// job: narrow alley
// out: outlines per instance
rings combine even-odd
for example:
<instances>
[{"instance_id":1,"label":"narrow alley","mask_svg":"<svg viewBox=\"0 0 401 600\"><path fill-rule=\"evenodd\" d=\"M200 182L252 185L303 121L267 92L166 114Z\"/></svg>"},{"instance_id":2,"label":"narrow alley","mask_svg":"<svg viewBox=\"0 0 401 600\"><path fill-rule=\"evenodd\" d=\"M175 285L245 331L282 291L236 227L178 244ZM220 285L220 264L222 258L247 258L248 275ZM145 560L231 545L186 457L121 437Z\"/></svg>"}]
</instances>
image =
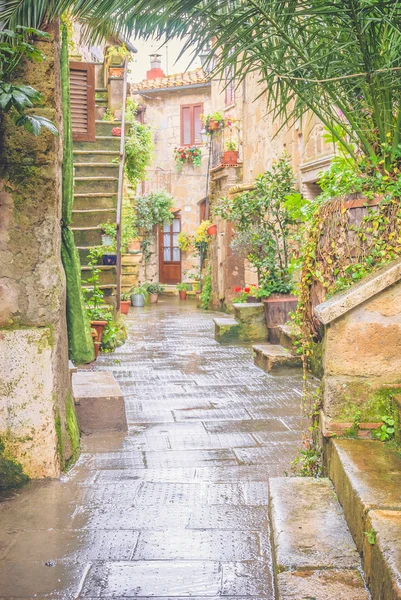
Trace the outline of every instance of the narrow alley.
<instances>
[{"instance_id":1,"label":"narrow alley","mask_svg":"<svg viewBox=\"0 0 401 600\"><path fill-rule=\"evenodd\" d=\"M100 357L95 368L113 372L125 396L129 431L123 435L84 438L82 455L72 470L59 481L35 481L3 498L0 507L0 598L45 598L213 597L222 596L274 598L267 508L269 476L279 476L288 471L300 445L300 412L302 377L299 370L272 376L254 366L251 348L238 346L220 346L213 339L213 313L198 312L194 303L163 298L159 304L131 310L127 319L129 338L126 344L114 353Z\"/></svg>"}]
</instances>

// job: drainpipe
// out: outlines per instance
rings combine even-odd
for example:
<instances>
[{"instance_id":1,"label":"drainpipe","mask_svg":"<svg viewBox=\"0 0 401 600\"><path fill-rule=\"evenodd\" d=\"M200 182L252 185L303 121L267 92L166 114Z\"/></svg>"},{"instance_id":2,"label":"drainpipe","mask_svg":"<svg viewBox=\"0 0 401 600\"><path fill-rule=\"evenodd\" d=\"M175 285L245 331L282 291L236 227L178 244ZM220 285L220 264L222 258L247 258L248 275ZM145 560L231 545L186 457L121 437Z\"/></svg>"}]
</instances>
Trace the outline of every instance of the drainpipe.
<instances>
[{"instance_id":1,"label":"drainpipe","mask_svg":"<svg viewBox=\"0 0 401 600\"><path fill-rule=\"evenodd\" d=\"M116 242L117 264L117 287L116 292L117 296L116 303L116 310L119 315L120 311L121 291L121 245L122 223L122 201L123 197L124 175L125 153L125 118L127 94L127 83L128 57L125 57L124 65L123 88L123 100L121 120L120 158L118 184L117 208L116 221Z\"/></svg>"}]
</instances>

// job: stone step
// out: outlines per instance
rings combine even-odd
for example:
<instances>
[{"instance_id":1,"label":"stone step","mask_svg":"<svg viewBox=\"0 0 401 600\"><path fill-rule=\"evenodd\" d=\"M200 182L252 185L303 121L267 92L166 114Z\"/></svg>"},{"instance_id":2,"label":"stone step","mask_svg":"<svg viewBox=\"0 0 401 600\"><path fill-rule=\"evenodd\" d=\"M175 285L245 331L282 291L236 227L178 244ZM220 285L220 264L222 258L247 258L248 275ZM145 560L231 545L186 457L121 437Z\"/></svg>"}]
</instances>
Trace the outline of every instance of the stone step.
<instances>
[{"instance_id":1,"label":"stone step","mask_svg":"<svg viewBox=\"0 0 401 600\"><path fill-rule=\"evenodd\" d=\"M113 122L101 120L96 120L95 122L96 132L96 136L112 136L112 129L117 127L121 127L121 122L117 121L113 121ZM125 130L127 133L130 128L130 123L125 123Z\"/></svg>"},{"instance_id":2,"label":"stone step","mask_svg":"<svg viewBox=\"0 0 401 600\"><path fill-rule=\"evenodd\" d=\"M108 99L107 97L105 98L95 98L95 105L98 106L102 106L107 107L108 105Z\"/></svg>"},{"instance_id":3,"label":"stone step","mask_svg":"<svg viewBox=\"0 0 401 600\"><path fill-rule=\"evenodd\" d=\"M82 163L74 163L74 178L89 177L118 177L119 171L119 163L96 162L98 163L92 162L85 163L81 162Z\"/></svg>"},{"instance_id":4,"label":"stone step","mask_svg":"<svg viewBox=\"0 0 401 600\"><path fill-rule=\"evenodd\" d=\"M268 331L266 325L264 307L262 303L234 303L233 305L235 318L239 324L238 334L241 341L247 342L266 341L268 337Z\"/></svg>"},{"instance_id":5,"label":"stone step","mask_svg":"<svg viewBox=\"0 0 401 600\"><path fill-rule=\"evenodd\" d=\"M120 147L120 137L110 136L96 136L95 140L94 142L84 141L74 141L74 150L97 150L118 151Z\"/></svg>"},{"instance_id":6,"label":"stone step","mask_svg":"<svg viewBox=\"0 0 401 600\"><path fill-rule=\"evenodd\" d=\"M295 356L287 349L282 346L266 343L264 344L257 344L252 346L254 353L254 360L255 364L265 371L268 372L275 369L282 368L287 368L302 367L302 361L300 356Z\"/></svg>"},{"instance_id":7,"label":"stone step","mask_svg":"<svg viewBox=\"0 0 401 600\"><path fill-rule=\"evenodd\" d=\"M117 204L117 193L106 193L99 192L95 193L78 193L74 194L74 209L79 210L92 209L97 208L101 209L116 208Z\"/></svg>"},{"instance_id":8,"label":"stone step","mask_svg":"<svg viewBox=\"0 0 401 600\"><path fill-rule=\"evenodd\" d=\"M79 248L89 248L93 246L100 245L101 241L102 230L98 227L71 227L74 234L75 245Z\"/></svg>"},{"instance_id":9,"label":"stone step","mask_svg":"<svg viewBox=\"0 0 401 600\"><path fill-rule=\"evenodd\" d=\"M110 431L127 431L127 423L124 399L122 392L119 385L110 371L94 371L82 370L72 375L72 387L78 421L81 432L85 435L89 435L95 433Z\"/></svg>"},{"instance_id":10,"label":"stone step","mask_svg":"<svg viewBox=\"0 0 401 600\"><path fill-rule=\"evenodd\" d=\"M107 286L116 284L116 266L112 266L98 265L96 268L100 270L99 277L99 281L100 285L105 285ZM90 267L86 266L81 266L81 278L84 285L87 283L87 279L91 276L91 271Z\"/></svg>"},{"instance_id":11,"label":"stone step","mask_svg":"<svg viewBox=\"0 0 401 600\"><path fill-rule=\"evenodd\" d=\"M168 295L170 296L175 295L178 293L177 290L176 285L171 285L163 284L164 288L164 292L163 293L164 295Z\"/></svg>"},{"instance_id":12,"label":"stone step","mask_svg":"<svg viewBox=\"0 0 401 600\"><path fill-rule=\"evenodd\" d=\"M108 176L92 177L94 176L88 176L86 177L74 177L74 193L92 193L96 192L109 193L118 193L118 177Z\"/></svg>"},{"instance_id":13,"label":"stone step","mask_svg":"<svg viewBox=\"0 0 401 600\"><path fill-rule=\"evenodd\" d=\"M343 507L347 522L358 549L363 555L364 569L367 581L371 591L373 600L401 599L401 457L398 451L379 441L343 439L329 441L328 464L329 475L334 484L338 498Z\"/></svg>"},{"instance_id":14,"label":"stone step","mask_svg":"<svg viewBox=\"0 0 401 600\"><path fill-rule=\"evenodd\" d=\"M229 317L217 317L213 319L215 328L214 339L220 343L229 343L233 342L238 341L239 337L239 330L240 324L236 319Z\"/></svg>"},{"instance_id":15,"label":"stone step","mask_svg":"<svg viewBox=\"0 0 401 600\"><path fill-rule=\"evenodd\" d=\"M296 354L296 342L300 333L300 331L298 327L292 324L278 325L279 335L279 339L280 345L289 350L292 354Z\"/></svg>"},{"instance_id":16,"label":"stone step","mask_svg":"<svg viewBox=\"0 0 401 600\"><path fill-rule=\"evenodd\" d=\"M370 600L361 573L361 564L359 555L347 526L342 509L336 498L334 490L328 479L288 477L270 479L269 504L271 518L273 555L277 594L277 600Z\"/></svg>"},{"instance_id":17,"label":"stone step","mask_svg":"<svg viewBox=\"0 0 401 600\"><path fill-rule=\"evenodd\" d=\"M74 209L72 212L73 221L72 219L72 227L80 228L97 226L103 223L116 221L116 208L107 209L109 208L95 208L93 209Z\"/></svg>"},{"instance_id":18,"label":"stone step","mask_svg":"<svg viewBox=\"0 0 401 600\"><path fill-rule=\"evenodd\" d=\"M74 150L73 149L74 164L75 168L78 163L92 163L90 162L99 163L97 162L111 163L115 158L119 158L119 151L117 150L112 151L106 150Z\"/></svg>"}]
</instances>

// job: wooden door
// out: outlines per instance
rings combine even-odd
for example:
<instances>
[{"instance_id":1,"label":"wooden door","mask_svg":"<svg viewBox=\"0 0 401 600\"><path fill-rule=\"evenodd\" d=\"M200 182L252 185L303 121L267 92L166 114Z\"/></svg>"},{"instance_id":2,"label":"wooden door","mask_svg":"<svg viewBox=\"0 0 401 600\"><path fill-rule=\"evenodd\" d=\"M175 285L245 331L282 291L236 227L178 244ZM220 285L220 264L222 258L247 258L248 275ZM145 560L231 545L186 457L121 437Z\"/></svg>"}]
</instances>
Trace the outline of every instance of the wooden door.
<instances>
[{"instance_id":1,"label":"wooden door","mask_svg":"<svg viewBox=\"0 0 401 600\"><path fill-rule=\"evenodd\" d=\"M173 221L164 225L159 228L159 278L161 284L174 285L181 281L181 252L178 245L178 235L181 229L181 221L179 215L175 215Z\"/></svg>"},{"instance_id":2,"label":"wooden door","mask_svg":"<svg viewBox=\"0 0 401 600\"><path fill-rule=\"evenodd\" d=\"M95 68L94 64L83 63L79 62L70 62L70 99L73 141L95 141Z\"/></svg>"}]
</instances>

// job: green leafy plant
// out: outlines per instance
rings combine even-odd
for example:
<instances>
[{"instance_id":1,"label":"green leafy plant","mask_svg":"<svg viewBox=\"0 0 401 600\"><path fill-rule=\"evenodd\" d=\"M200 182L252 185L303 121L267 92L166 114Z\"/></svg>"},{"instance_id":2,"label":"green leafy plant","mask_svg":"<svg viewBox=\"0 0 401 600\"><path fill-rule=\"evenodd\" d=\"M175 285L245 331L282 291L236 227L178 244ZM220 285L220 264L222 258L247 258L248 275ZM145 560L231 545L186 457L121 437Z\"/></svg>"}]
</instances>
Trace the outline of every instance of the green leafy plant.
<instances>
[{"instance_id":1,"label":"green leafy plant","mask_svg":"<svg viewBox=\"0 0 401 600\"><path fill-rule=\"evenodd\" d=\"M294 176L287 157L285 154L281 159L274 163L271 170L267 171L256 179L255 189L238 194L231 198L224 198L212 209L214 214L234 223L237 231L242 235L242 251L246 248L248 261L257 269L260 285L270 288L270 293L275 292L288 293L293 288L289 272L290 260L290 239L296 220L288 209L285 201L287 197L296 193Z\"/></svg>"},{"instance_id":2,"label":"green leafy plant","mask_svg":"<svg viewBox=\"0 0 401 600\"><path fill-rule=\"evenodd\" d=\"M138 232L136 224L136 214L133 206L129 197L124 197L122 205L121 237L121 253L128 253L128 243L138 238Z\"/></svg>"},{"instance_id":3,"label":"green leafy plant","mask_svg":"<svg viewBox=\"0 0 401 600\"><path fill-rule=\"evenodd\" d=\"M22 59L38 63L46 59L43 53L31 42L32 38L46 40L50 38L49 34L34 28L17 25L14 31L5 28L0 31L0 113L9 113L17 126L23 126L28 132L37 136L43 127L58 136L58 131L54 123L45 117L25 112L29 109L43 104L43 96L31 86L20 83L16 84L13 80L18 66Z\"/></svg>"},{"instance_id":4,"label":"green leafy plant","mask_svg":"<svg viewBox=\"0 0 401 600\"><path fill-rule=\"evenodd\" d=\"M370 545L375 545L376 543L376 534L373 528L371 528L368 532L364 532L364 534L366 537Z\"/></svg>"},{"instance_id":5,"label":"green leafy plant","mask_svg":"<svg viewBox=\"0 0 401 600\"><path fill-rule=\"evenodd\" d=\"M151 283L147 284L147 290L148 294L162 294L164 291L165 287L159 283Z\"/></svg>"},{"instance_id":6,"label":"green leafy plant","mask_svg":"<svg viewBox=\"0 0 401 600\"><path fill-rule=\"evenodd\" d=\"M230 140L226 142L226 150L229 151L237 151L238 146L237 145L236 143L231 140Z\"/></svg>"},{"instance_id":7,"label":"green leafy plant","mask_svg":"<svg viewBox=\"0 0 401 600\"><path fill-rule=\"evenodd\" d=\"M109 108L107 108L102 118L102 121L109 122L114 122L115 118L114 119L114 115L112 112Z\"/></svg>"},{"instance_id":8,"label":"green leafy plant","mask_svg":"<svg viewBox=\"0 0 401 600\"><path fill-rule=\"evenodd\" d=\"M201 308L205 310L209 310L212 297L212 282L211 269L212 268L208 267L204 278L201 295L200 296L201 304Z\"/></svg>"},{"instance_id":9,"label":"green leafy plant","mask_svg":"<svg viewBox=\"0 0 401 600\"><path fill-rule=\"evenodd\" d=\"M394 437L395 431L395 419L390 415L384 415L381 417L383 424L379 429L374 432L374 436L383 441L388 441Z\"/></svg>"},{"instance_id":10,"label":"green leafy plant","mask_svg":"<svg viewBox=\"0 0 401 600\"><path fill-rule=\"evenodd\" d=\"M184 164L191 164L195 167L201 167L201 149L195 145L191 147L174 147L174 157L176 165L178 171L181 172Z\"/></svg>"},{"instance_id":11,"label":"green leafy plant","mask_svg":"<svg viewBox=\"0 0 401 600\"><path fill-rule=\"evenodd\" d=\"M155 225L162 225L170 222L173 220L174 216L171 211L175 202L173 198L166 190L158 190L146 196L137 196L135 199L136 227L144 229L146 235L152 235Z\"/></svg>"},{"instance_id":12,"label":"green leafy plant","mask_svg":"<svg viewBox=\"0 0 401 600\"><path fill-rule=\"evenodd\" d=\"M188 291L190 290L190 286L189 284L184 282L181 282L176 285L176 289L179 291Z\"/></svg>"},{"instance_id":13,"label":"green leafy plant","mask_svg":"<svg viewBox=\"0 0 401 600\"><path fill-rule=\"evenodd\" d=\"M130 124L130 128L125 139L125 173L130 183L134 188L141 181L145 179L147 167L151 164L154 153L154 147L151 130L147 125L141 124L136 120L136 114L137 106L132 100L127 100L127 120Z\"/></svg>"},{"instance_id":14,"label":"green leafy plant","mask_svg":"<svg viewBox=\"0 0 401 600\"><path fill-rule=\"evenodd\" d=\"M125 293L121 293L120 298L121 300L125 301L129 301L130 299L131 294L128 292L123 292Z\"/></svg>"},{"instance_id":15,"label":"green leafy plant","mask_svg":"<svg viewBox=\"0 0 401 600\"><path fill-rule=\"evenodd\" d=\"M148 289L146 284L141 284L132 288L130 292L129 293L130 297L132 295L142 295L146 298L148 293Z\"/></svg>"}]
</instances>

